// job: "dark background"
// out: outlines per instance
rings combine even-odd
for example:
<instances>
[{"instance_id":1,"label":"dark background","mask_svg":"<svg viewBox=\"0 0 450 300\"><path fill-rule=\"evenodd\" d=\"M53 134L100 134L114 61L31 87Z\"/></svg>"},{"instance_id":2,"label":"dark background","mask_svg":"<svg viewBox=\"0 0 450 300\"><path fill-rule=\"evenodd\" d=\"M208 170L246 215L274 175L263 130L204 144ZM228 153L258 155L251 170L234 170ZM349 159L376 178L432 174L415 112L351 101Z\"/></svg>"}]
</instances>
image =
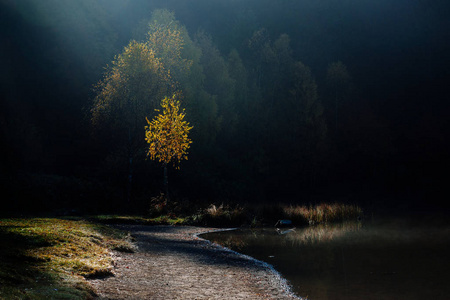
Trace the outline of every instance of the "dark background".
<instances>
[{"instance_id":1,"label":"dark background","mask_svg":"<svg viewBox=\"0 0 450 300\"><path fill-rule=\"evenodd\" d=\"M247 46L254 32L263 28L272 43L283 33L289 35L293 58L309 66L317 84L327 129L314 173L299 171L305 163L297 162L292 151L287 155L277 147L290 147L278 140L283 135L278 131L265 133L258 124L244 127L258 141L253 144L238 131L230 138L225 130L219 131L213 145L194 141L189 162L182 162L180 171L169 170L174 197L210 201L313 203L323 201L339 201L357 203L366 207L399 211L429 211L448 210L449 123L450 9L446 1L397 0L319 1L263 0L222 1L199 0L112 1L0 0L0 161L3 210L30 211L75 208L88 211L118 210L123 208L125 172L107 165L108 148L92 138L89 112L94 97L93 86L101 79L105 68L132 38L142 19L150 19L152 10L160 8L168 8L193 37L200 28L206 32L225 59L233 48L238 51L247 69L250 83L256 56ZM326 91L326 76L328 64L342 60L351 75L353 90L349 106L350 116L343 116L343 129L334 131L333 102ZM136 171L133 202L125 204L126 208L139 210L161 190L162 168L157 164L145 160ZM283 81L277 89L289 89L289 83ZM264 100L264 84L258 91Z\"/></svg>"}]
</instances>

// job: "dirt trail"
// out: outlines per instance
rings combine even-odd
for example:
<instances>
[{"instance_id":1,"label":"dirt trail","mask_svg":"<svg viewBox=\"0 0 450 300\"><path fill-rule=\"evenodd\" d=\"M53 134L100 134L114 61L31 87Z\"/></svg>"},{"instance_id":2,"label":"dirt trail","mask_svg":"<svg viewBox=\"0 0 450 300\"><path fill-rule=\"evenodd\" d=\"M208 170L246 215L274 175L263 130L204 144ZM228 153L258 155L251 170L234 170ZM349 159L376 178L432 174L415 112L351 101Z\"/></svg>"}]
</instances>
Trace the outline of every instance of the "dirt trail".
<instances>
[{"instance_id":1,"label":"dirt trail","mask_svg":"<svg viewBox=\"0 0 450 300\"><path fill-rule=\"evenodd\" d=\"M128 231L136 238L138 250L134 253L116 253L114 270L115 276L103 279L90 280L101 299L299 299L290 293L285 281L267 265L194 236L209 229L194 227L153 226L136 226L126 225L119 228Z\"/></svg>"}]
</instances>

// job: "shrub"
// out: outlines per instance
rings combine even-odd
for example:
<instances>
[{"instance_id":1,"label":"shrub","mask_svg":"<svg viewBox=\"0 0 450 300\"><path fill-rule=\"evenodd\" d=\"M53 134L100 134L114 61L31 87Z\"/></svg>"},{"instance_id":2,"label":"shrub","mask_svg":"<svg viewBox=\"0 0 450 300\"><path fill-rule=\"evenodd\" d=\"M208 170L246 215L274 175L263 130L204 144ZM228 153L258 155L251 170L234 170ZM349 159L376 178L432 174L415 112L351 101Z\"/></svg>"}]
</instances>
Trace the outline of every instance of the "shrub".
<instances>
[{"instance_id":1,"label":"shrub","mask_svg":"<svg viewBox=\"0 0 450 300\"><path fill-rule=\"evenodd\" d=\"M151 198L150 202L150 206L149 213L150 217L155 217L167 214L168 212L168 201L166 197L162 192L159 196L153 197Z\"/></svg>"}]
</instances>

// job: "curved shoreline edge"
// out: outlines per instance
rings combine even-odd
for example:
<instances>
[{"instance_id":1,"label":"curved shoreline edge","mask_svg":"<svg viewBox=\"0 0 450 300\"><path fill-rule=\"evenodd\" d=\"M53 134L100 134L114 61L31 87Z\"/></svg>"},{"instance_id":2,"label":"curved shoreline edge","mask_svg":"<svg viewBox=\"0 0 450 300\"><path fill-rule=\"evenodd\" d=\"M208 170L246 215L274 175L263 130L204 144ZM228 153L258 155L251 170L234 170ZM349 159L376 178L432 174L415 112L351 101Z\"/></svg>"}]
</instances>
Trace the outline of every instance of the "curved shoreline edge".
<instances>
[{"instance_id":1,"label":"curved shoreline edge","mask_svg":"<svg viewBox=\"0 0 450 300\"><path fill-rule=\"evenodd\" d=\"M270 264L266 262L257 259L245 254L240 253L226 247L210 241L201 237L200 235L211 233L237 230L239 228L227 228L223 229L216 229L210 230L203 232L196 233L192 235L195 238L199 239L217 247L225 251L229 252L249 261L253 262L253 263L266 269L275 277L276 281L272 283L277 285L285 294L287 296L291 297L295 299L303 300L307 300L307 298L303 298L297 295L292 291L292 287L288 280L283 277L281 273L280 273Z\"/></svg>"},{"instance_id":2,"label":"curved shoreline edge","mask_svg":"<svg viewBox=\"0 0 450 300\"><path fill-rule=\"evenodd\" d=\"M304 299L294 294L287 280L269 264L219 245L201 237L204 233L232 230L232 228L224 229L189 226L181 226L115 225L117 229L128 231L135 239L136 251L132 253L114 252L114 276L89 280L99 299L152 299L156 300L175 299L271 299L275 300L286 299Z\"/></svg>"}]
</instances>

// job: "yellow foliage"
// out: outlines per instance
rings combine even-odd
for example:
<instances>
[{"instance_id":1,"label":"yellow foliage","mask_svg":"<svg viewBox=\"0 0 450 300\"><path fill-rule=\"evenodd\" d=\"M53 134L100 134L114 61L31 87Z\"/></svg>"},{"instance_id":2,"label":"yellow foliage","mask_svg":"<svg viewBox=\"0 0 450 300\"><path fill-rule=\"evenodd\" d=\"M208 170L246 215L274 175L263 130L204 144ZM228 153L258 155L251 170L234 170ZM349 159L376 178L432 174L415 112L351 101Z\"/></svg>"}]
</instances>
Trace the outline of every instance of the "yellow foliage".
<instances>
[{"instance_id":1,"label":"yellow foliage","mask_svg":"<svg viewBox=\"0 0 450 300\"><path fill-rule=\"evenodd\" d=\"M174 18L173 14L163 10L159 10L153 15L154 21L148 25L150 25L149 31L147 34L147 46L155 51L155 56L159 58L169 73L174 75L174 81L178 81L189 74L189 70L194 61L183 58L182 52L185 45L186 31Z\"/></svg>"},{"instance_id":2,"label":"yellow foliage","mask_svg":"<svg viewBox=\"0 0 450 300\"><path fill-rule=\"evenodd\" d=\"M94 100L94 104L91 110L92 116L92 123L96 126L103 124L106 120L110 120L119 124L119 127L130 127L138 117L142 120L147 113L152 110L157 106L153 99L161 99L167 92L168 87L173 85L170 75L163 65L160 59L156 57L154 51L145 43L131 41L124 49L122 53L117 55L105 74L103 79L97 84L96 89L97 94Z\"/></svg>"},{"instance_id":3,"label":"yellow foliage","mask_svg":"<svg viewBox=\"0 0 450 300\"><path fill-rule=\"evenodd\" d=\"M166 164L171 161L180 163L183 159L187 160L187 151L190 147L191 141L188 136L189 132L193 127L190 127L188 122L184 120L185 114L182 108L180 112L180 102L176 98L176 94L170 98L166 97L161 101L162 113L158 114L151 122L146 118L149 125L145 127L146 131L146 135L145 139L149 145L149 149L147 155L153 160L157 160Z\"/></svg>"}]
</instances>

